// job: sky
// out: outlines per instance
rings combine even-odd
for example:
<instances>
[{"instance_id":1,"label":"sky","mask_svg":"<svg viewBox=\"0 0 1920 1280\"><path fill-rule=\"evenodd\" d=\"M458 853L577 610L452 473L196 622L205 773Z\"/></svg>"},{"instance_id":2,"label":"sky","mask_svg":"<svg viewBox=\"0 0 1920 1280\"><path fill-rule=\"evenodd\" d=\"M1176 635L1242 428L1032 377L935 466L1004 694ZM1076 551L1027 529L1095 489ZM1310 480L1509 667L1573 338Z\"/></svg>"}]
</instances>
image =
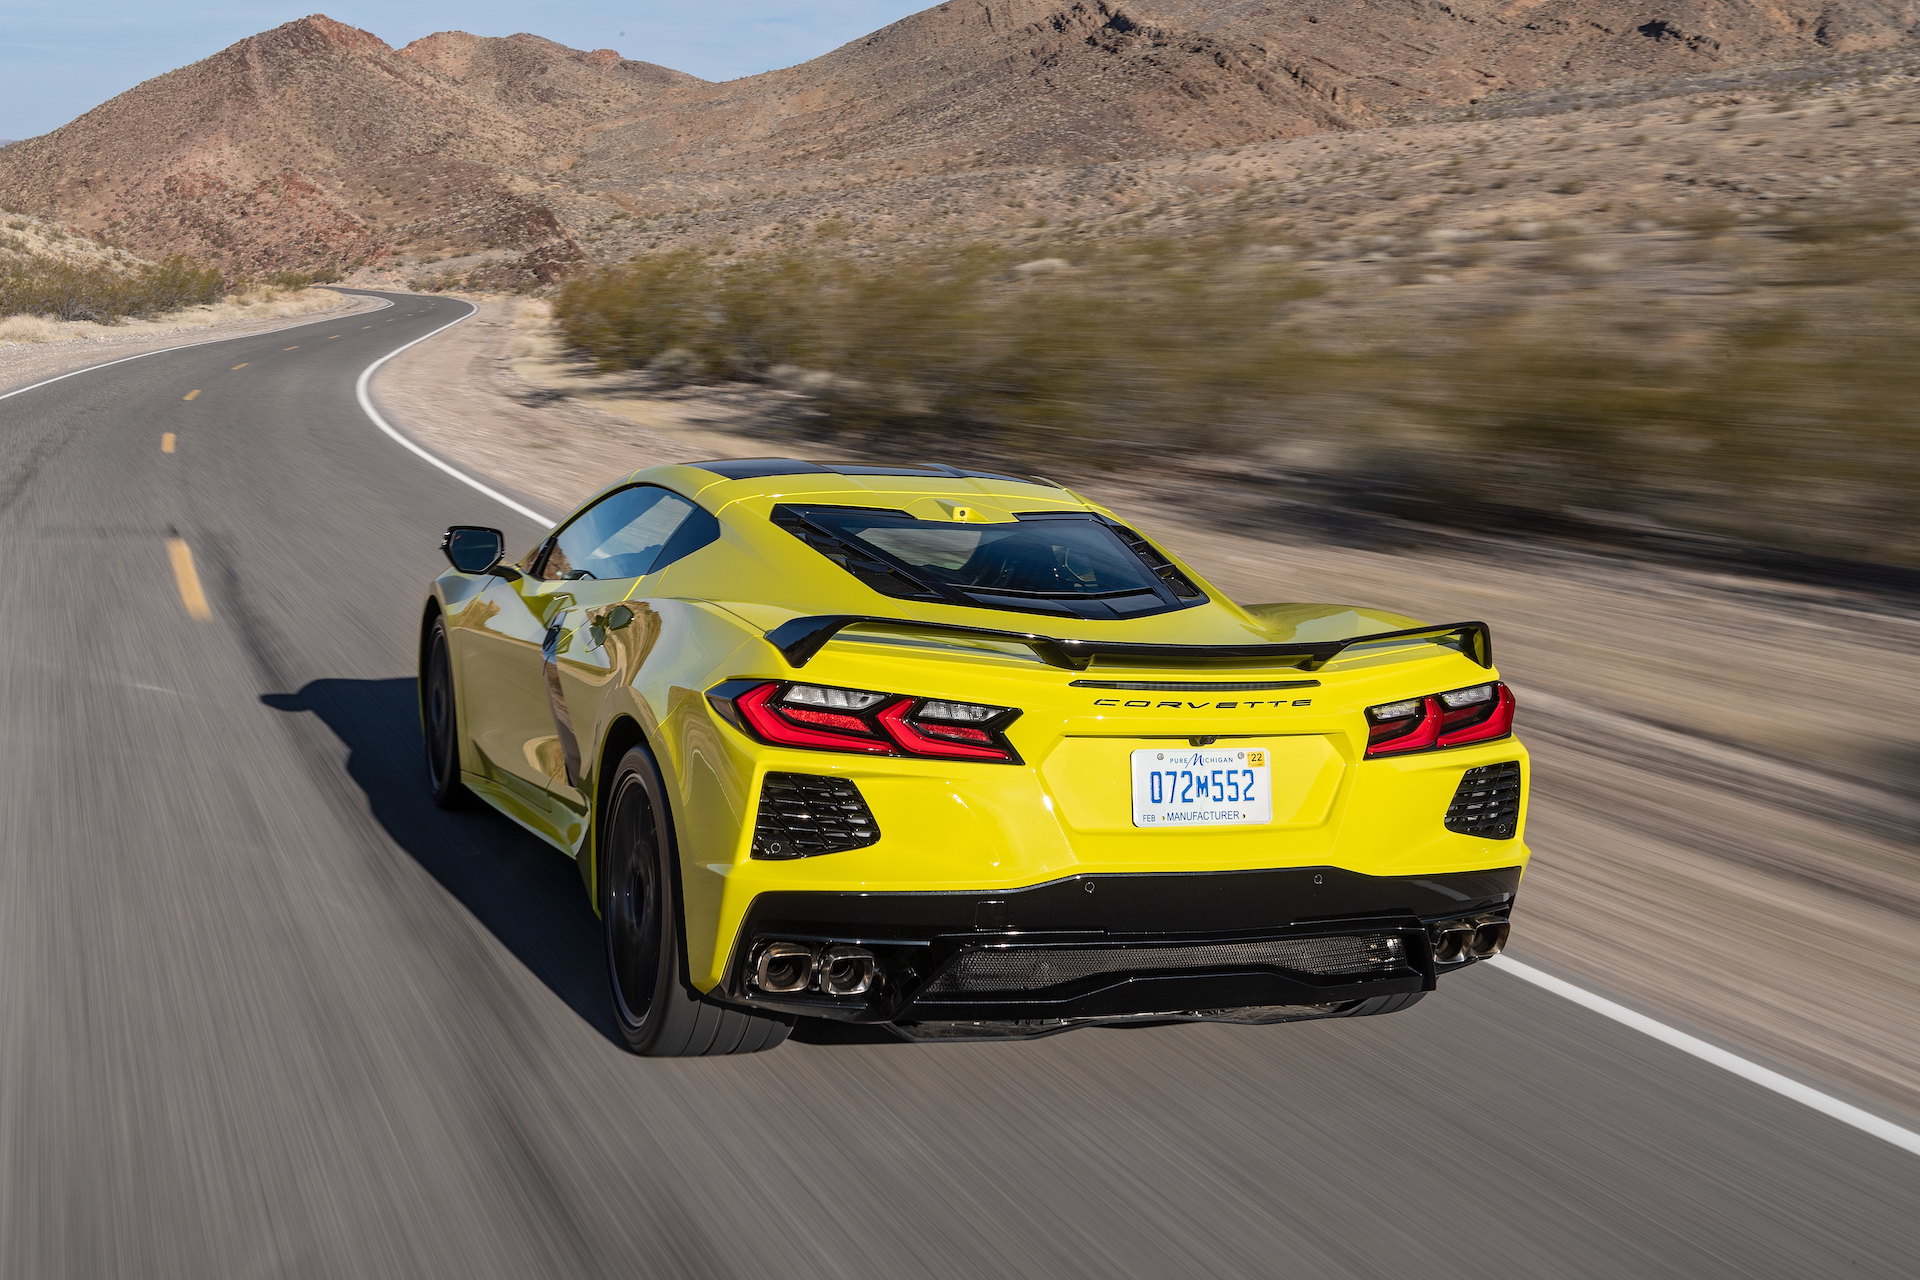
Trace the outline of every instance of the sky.
<instances>
[{"instance_id":1,"label":"sky","mask_svg":"<svg viewBox=\"0 0 1920 1280\"><path fill-rule=\"evenodd\" d=\"M240 39L316 11L365 29L396 46L435 31L453 29L494 36L527 31L582 49L604 48L711 79L727 79L802 62L937 2L930 0L631 0L625 3L585 0L546 5L480 0L451 3L432 0L297 0L285 5L237 3L205 6L133 0L0 0L0 139L17 140L46 132L144 80L210 55Z\"/></svg>"}]
</instances>

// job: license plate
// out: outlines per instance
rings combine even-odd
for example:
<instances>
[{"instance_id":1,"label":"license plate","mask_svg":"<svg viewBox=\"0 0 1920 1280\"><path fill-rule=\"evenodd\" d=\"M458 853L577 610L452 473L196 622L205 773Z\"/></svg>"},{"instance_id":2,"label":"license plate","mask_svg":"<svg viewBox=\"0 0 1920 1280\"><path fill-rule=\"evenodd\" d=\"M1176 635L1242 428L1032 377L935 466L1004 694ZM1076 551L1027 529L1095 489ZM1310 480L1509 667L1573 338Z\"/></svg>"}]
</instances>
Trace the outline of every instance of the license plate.
<instances>
[{"instance_id":1,"label":"license plate","mask_svg":"<svg viewBox=\"0 0 1920 1280\"><path fill-rule=\"evenodd\" d=\"M1138 827L1162 827L1267 824L1272 818L1269 753L1263 749L1224 748L1198 749L1139 749L1131 752L1133 820Z\"/></svg>"}]
</instances>

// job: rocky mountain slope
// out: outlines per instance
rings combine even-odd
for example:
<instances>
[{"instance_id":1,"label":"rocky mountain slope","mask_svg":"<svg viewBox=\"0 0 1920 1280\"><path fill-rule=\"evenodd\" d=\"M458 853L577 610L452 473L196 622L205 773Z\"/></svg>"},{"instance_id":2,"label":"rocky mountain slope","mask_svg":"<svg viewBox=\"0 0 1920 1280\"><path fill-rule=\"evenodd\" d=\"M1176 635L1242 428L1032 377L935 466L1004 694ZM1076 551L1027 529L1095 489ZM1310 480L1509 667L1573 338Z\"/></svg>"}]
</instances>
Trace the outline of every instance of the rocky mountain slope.
<instances>
[{"instance_id":1,"label":"rocky mountain slope","mask_svg":"<svg viewBox=\"0 0 1920 1280\"><path fill-rule=\"evenodd\" d=\"M287 24L130 90L63 128L0 153L0 203L96 230L149 255L178 251L240 269L348 264L479 252L506 260L504 275L545 280L580 258L592 227L778 191L840 194L877 180L1156 157L1374 127L1579 82L1685 77L1775 59L1902 46L1920 29L1917 0L1342 0L951 0L798 67L716 85L606 51L578 52L528 34L496 39L444 32L395 50L373 35L317 15Z\"/></svg>"},{"instance_id":2,"label":"rocky mountain slope","mask_svg":"<svg viewBox=\"0 0 1920 1280\"><path fill-rule=\"evenodd\" d=\"M104 245L65 226L17 213L0 217L0 270L13 263L28 261L64 265L87 269L99 269L131 274L151 264L120 248Z\"/></svg>"},{"instance_id":3,"label":"rocky mountain slope","mask_svg":"<svg viewBox=\"0 0 1920 1280\"><path fill-rule=\"evenodd\" d=\"M1547 0L1536 2L1409 3L1403 0L978 0L953 0L805 64L715 87L606 135L595 156L747 154L772 162L914 154L985 155L999 162L1067 161L1157 154L1375 124L1418 110L1515 90L1634 76L1668 76L1820 51L1885 47L1910 37L1920 23L1920 6L1898 0L1843 4L1739 0Z\"/></svg>"},{"instance_id":4,"label":"rocky mountain slope","mask_svg":"<svg viewBox=\"0 0 1920 1280\"><path fill-rule=\"evenodd\" d=\"M567 165L561 153L591 124L635 109L651 95L691 77L603 53L583 54L528 35L487 42L450 32L396 51L366 32L313 16L249 38L205 60L147 82L48 135L9 147L0 164L0 202L36 213L55 214L151 254L176 251L241 269L328 264L378 257L422 244L541 246L562 239L550 207L529 193L529 176Z\"/></svg>"}]
</instances>

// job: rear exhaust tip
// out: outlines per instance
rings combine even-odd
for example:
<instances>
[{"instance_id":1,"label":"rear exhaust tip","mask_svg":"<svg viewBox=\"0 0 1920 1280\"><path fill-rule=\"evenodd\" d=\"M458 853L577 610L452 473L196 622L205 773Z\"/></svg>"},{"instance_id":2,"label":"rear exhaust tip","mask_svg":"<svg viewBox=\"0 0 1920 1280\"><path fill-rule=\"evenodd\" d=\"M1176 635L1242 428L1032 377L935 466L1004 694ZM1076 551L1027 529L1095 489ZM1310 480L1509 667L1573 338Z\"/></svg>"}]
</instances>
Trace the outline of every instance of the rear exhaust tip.
<instances>
[{"instance_id":1,"label":"rear exhaust tip","mask_svg":"<svg viewBox=\"0 0 1920 1280\"><path fill-rule=\"evenodd\" d=\"M1467 922L1456 922L1433 932L1433 957L1438 964L1457 964L1469 957L1476 931L1473 925Z\"/></svg>"},{"instance_id":2,"label":"rear exhaust tip","mask_svg":"<svg viewBox=\"0 0 1920 1280\"><path fill-rule=\"evenodd\" d=\"M1504 920L1482 921L1471 933L1467 952L1475 959L1486 959L1498 955L1507 943L1510 932L1510 923Z\"/></svg>"},{"instance_id":3,"label":"rear exhaust tip","mask_svg":"<svg viewBox=\"0 0 1920 1280\"><path fill-rule=\"evenodd\" d=\"M820 989L826 995L840 997L862 995L872 989L877 975L877 964L874 956L865 949L847 946L834 946L828 948L819 958L818 975Z\"/></svg>"},{"instance_id":4,"label":"rear exhaust tip","mask_svg":"<svg viewBox=\"0 0 1920 1280\"><path fill-rule=\"evenodd\" d=\"M1489 959L1501 953L1508 942L1511 927L1508 919L1495 915L1482 915L1475 917L1440 922L1430 926L1433 960L1437 965L1448 966L1475 960Z\"/></svg>"},{"instance_id":5,"label":"rear exhaust tip","mask_svg":"<svg viewBox=\"0 0 1920 1280\"><path fill-rule=\"evenodd\" d=\"M812 986L820 961L813 949L800 943L788 942L771 942L763 945L755 961L753 972L755 985L762 991L772 994L789 994L803 991Z\"/></svg>"}]
</instances>

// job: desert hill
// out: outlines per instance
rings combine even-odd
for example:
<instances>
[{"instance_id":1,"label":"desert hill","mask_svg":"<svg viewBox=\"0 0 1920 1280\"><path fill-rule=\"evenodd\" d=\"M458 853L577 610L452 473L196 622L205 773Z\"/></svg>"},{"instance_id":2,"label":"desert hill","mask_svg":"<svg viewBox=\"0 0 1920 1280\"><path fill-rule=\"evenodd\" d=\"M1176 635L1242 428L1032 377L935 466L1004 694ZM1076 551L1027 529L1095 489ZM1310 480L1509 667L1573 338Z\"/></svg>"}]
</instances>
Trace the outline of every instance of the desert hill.
<instances>
[{"instance_id":1,"label":"desert hill","mask_svg":"<svg viewBox=\"0 0 1920 1280\"><path fill-rule=\"evenodd\" d=\"M954 0L798 66L717 85L604 50L583 53L528 34L495 39L445 32L395 50L373 35L317 15L287 24L130 90L59 130L0 153L0 204L64 220L153 256L176 251L247 270L512 251L518 275L546 278L595 248L591 233L616 221L771 191L837 192L884 178L1147 158L1374 127L1576 82L1674 78L1778 59L1900 46L1920 30L1917 0L1341 0Z\"/></svg>"},{"instance_id":2,"label":"desert hill","mask_svg":"<svg viewBox=\"0 0 1920 1280\"><path fill-rule=\"evenodd\" d=\"M370 33L312 16L244 40L199 63L148 81L50 134L9 147L0 171L0 203L63 218L152 254L179 251L241 269L328 264L381 255L419 243L540 245L560 237L552 213L519 176L566 166L563 154L586 125L634 109L663 86L697 80L608 53L580 53L528 35L488 41L449 32L395 51Z\"/></svg>"},{"instance_id":3,"label":"desert hill","mask_svg":"<svg viewBox=\"0 0 1920 1280\"><path fill-rule=\"evenodd\" d=\"M1380 123L1428 107L1462 103L1493 93L1623 77L1675 75L1826 50L1851 51L1895 45L1920 29L1920 6L1899 0L1838 4L1785 0L1673 0L1567 0L1437 3L1379 0L973 0L939 5L800 66L720 85L608 135L599 153L698 155L709 145L776 161L936 151L984 154L1000 162L1069 161L1158 154Z\"/></svg>"}]
</instances>

